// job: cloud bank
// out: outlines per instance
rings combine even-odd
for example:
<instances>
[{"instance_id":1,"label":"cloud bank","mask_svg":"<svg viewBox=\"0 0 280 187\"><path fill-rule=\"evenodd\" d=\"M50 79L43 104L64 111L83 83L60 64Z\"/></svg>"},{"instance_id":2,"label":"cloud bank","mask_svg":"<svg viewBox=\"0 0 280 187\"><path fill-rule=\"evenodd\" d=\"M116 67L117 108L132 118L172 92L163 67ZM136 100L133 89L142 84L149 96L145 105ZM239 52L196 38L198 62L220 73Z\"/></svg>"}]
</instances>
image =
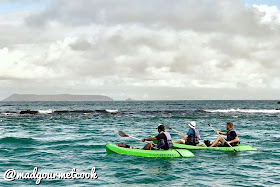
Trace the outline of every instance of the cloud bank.
<instances>
[{"instance_id":1,"label":"cloud bank","mask_svg":"<svg viewBox=\"0 0 280 187\"><path fill-rule=\"evenodd\" d=\"M57 0L43 6L45 8L0 13L0 84L0 96L8 95L15 92L20 93L37 93L52 94L63 93L86 94L105 94L116 99L123 99L130 97L137 99L277 99L280 89L279 62L280 40L280 11L276 6L258 5L247 5L237 0L179 0L175 2L170 0L138 1L122 0L118 1L110 0L83 0L79 1Z\"/></svg>"}]
</instances>

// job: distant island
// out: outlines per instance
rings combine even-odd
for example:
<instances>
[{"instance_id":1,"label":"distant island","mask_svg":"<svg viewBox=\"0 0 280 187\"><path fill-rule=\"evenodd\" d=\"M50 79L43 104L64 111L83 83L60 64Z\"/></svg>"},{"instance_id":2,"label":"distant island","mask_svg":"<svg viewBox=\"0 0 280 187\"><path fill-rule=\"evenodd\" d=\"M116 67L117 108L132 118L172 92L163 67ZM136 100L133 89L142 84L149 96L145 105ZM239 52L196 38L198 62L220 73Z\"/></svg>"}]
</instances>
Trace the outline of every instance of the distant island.
<instances>
[{"instance_id":1,"label":"distant island","mask_svg":"<svg viewBox=\"0 0 280 187\"><path fill-rule=\"evenodd\" d=\"M7 102L5 101L113 101L113 99L107 96L99 95L72 95L68 94L50 95L44 95L26 94L14 94L9 97L3 100L3 101Z\"/></svg>"}]
</instances>

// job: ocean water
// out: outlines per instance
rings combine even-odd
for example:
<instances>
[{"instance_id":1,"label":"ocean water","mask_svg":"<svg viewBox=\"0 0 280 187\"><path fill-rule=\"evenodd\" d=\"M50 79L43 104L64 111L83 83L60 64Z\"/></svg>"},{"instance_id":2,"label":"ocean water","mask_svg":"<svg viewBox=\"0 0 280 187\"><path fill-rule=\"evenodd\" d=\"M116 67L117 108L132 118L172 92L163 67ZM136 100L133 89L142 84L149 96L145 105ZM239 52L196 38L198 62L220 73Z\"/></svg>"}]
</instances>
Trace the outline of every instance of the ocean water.
<instances>
[{"instance_id":1,"label":"ocean water","mask_svg":"<svg viewBox=\"0 0 280 187\"><path fill-rule=\"evenodd\" d=\"M45 186L126 186L165 186L169 185L176 186L280 186L280 110L274 110L280 107L276 101L143 101L121 102L0 102L0 186L24 186L35 185L36 180L26 179L17 179L13 181L4 181L4 174L8 169L13 169L19 173L32 173L35 166L41 173L70 173L72 168L76 168L78 173L89 173L94 166L99 179L61 180L42 180L40 185ZM205 150L192 150L196 157L190 158L176 158L164 159L146 158L114 154L107 155L105 148L106 143L118 144L122 142L141 148L144 144L135 140L119 137L118 131L122 130L128 134L141 138L146 138L157 134L156 126L160 123L167 124L177 130L187 132L187 122L192 120L196 121L202 138L212 140L218 136L207 126L207 122L211 123L216 129L225 131L225 123L229 121L233 122L242 144L247 144L257 148L257 151L236 153ZM27 110L38 111L38 114L18 114ZM109 114L106 110L120 110L119 114ZM179 135L169 131L174 139L180 139Z\"/></svg>"}]
</instances>

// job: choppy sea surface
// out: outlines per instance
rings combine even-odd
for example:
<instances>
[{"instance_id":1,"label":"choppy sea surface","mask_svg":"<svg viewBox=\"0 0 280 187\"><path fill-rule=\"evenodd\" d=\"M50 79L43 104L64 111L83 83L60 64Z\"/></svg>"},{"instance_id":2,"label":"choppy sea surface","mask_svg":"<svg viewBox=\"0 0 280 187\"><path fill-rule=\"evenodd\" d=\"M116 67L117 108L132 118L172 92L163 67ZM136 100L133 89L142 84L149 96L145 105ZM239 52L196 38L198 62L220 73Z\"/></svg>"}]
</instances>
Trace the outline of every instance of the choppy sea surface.
<instances>
[{"instance_id":1,"label":"choppy sea surface","mask_svg":"<svg viewBox=\"0 0 280 187\"><path fill-rule=\"evenodd\" d=\"M42 180L41 186L111 186L165 186L169 185L180 186L280 186L280 111L276 101L135 101L125 102L115 101L113 102L0 102L0 186L25 186L36 185L34 180L18 179L11 181L4 181L4 173L10 169L23 173L31 173L36 166L40 172L51 173L69 173L75 167L79 173L89 173L94 166L99 179L69 180ZM157 134L156 126L160 123L167 124L177 130L187 132L187 122L192 120L197 122L202 139L213 140L218 136L207 126L207 122L211 123L216 129L225 131L225 123L229 121L233 122L242 144L247 144L257 148L257 151L236 153L205 150L192 150L196 157L190 158L180 158L160 159L146 158L114 154L107 155L105 148L106 143L118 144L122 142L141 148L144 144L135 140L119 137L118 131L121 130L128 134L141 138L146 138ZM21 111L39 111L34 114L20 114ZM181 138L175 132L169 131L174 139ZM105 110L119 110L118 114L111 114Z\"/></svg>"}]
</instances>

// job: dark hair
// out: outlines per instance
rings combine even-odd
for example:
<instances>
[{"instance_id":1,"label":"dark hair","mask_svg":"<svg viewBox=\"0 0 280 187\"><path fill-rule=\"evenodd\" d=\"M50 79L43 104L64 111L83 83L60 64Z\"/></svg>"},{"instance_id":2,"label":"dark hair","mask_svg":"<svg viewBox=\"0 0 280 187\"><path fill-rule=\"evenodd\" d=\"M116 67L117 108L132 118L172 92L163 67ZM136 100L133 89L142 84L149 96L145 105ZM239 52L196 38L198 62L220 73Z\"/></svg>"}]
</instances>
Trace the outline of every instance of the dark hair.
<instances>
[{"instance_id":1,"label":"dark hair","mask_svg":"<svg viewBox=\"0 0 280 187\"><path fill-rule=\"evenodd\" d=\"M230 128L234 128L232 127L234 126L232 122L227 122L227 124Z\"/></svg>"},{"instance_id":2,"label":"dark hair","mask_svg":"<svg viewBox=\"0 0 280 187\"><path fill-rule=\"evenodd\" d=\"M163 125L159 125L158 128L159 129L162 131L165 131L165 126Z\"/></svg>"}]
</instances>

